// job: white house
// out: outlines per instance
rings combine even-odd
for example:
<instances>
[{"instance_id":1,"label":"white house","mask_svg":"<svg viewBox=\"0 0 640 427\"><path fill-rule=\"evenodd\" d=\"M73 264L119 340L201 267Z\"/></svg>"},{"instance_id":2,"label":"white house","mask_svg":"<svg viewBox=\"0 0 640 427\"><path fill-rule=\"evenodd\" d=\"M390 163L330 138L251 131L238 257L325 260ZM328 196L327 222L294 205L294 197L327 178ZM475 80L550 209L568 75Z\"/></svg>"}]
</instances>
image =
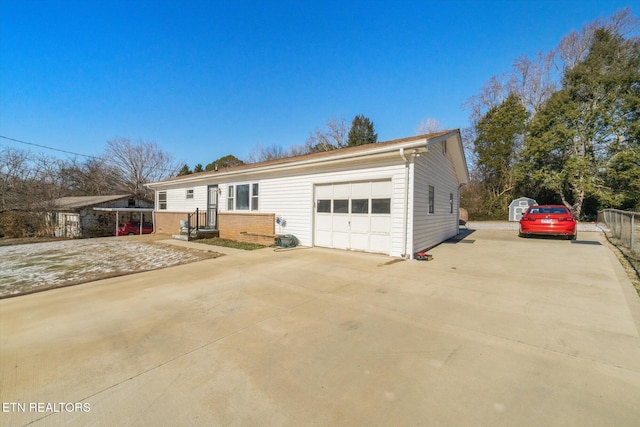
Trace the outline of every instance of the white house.
<instances>
[{"instance_id":1,"label":"white house","mask_svg":"<svg viewBox=\"0 0 640 427\"><path fill-rule=\"evenodd\" d=\"M410 258L416 252L433 246L458 234L460 187L468 182L468 172L459 130L450 130L436 133L300 156L177 177L149 184L155 192L156 231L169 234L178 232L181 221L198 208L201 213L200 222L218 229L221 237L235 239L248 236L268 236L273 241L273 234L291 234L296 236L301 245L357 250Z\"/></svg>"}]
</instances>

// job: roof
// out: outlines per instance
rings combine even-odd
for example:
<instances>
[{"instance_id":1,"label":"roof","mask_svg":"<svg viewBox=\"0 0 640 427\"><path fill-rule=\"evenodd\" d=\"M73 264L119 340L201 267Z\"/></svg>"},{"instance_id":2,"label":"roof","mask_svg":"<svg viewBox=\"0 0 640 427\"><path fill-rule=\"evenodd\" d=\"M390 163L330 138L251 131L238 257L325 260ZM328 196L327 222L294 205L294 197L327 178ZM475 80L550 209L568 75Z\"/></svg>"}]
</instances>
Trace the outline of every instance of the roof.
<instances>
[{"instance_id":1,"label":"roof","mask_svg":"<svg viewBox=\"0 0 640 427\"><path fill-rule=\"evenodd\" d=\"M107 196L85 196L65 197L53 200L53 202L57 209L74 209L92 206L103 203L130 198L130 195L109 195Z\"/></svg>"},{"instance_id":2,"label":"roof","mask_svg":"<svg viewBox=\"0 0 640 427\"><path fill-rule=\"evenodd\" d=\"M457 137L462 163L460 175L465 177L464 182L468 181L468 172L459 130L455 129L428 134L420 135L376 143L338 149L334 150L278 159L232 167L215 171L208 171L174 177L158 182L145 184L151 188L165 185L200 181L209 178L240 174L246 172L284 169L292 167L319 164L325 162L351 160L372 155L389 153L402 148L423 148L452 137Z\"/></svg>"}]
</instances>

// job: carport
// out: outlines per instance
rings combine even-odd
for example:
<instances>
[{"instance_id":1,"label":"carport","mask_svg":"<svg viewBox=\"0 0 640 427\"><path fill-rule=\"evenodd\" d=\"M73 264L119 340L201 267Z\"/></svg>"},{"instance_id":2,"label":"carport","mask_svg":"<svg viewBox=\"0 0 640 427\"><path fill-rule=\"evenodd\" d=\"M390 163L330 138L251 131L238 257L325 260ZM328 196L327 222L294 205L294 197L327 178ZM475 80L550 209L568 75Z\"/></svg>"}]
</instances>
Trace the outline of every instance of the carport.
<instances>
[{"instance_id":1,"label":"carport","mask_svg":"<svg viewBox=\"0 0 640 427\"><path fill-rule=\"evenodd\" d=\"M153 208L113 208L97 207L92 208L97 211L111 212L115 212L116 217L115 224L115 228L114 235L118 238L119 216L120 212L129 212L127 213L140 212L140 222L139 220L140 228L139 233L141 236L143 225L144 219L143 215L146 211L148 213L150 212L152 216L152 221L154 232L156 228L155 225L155 214Z\"/></svg>"}]
</instances>

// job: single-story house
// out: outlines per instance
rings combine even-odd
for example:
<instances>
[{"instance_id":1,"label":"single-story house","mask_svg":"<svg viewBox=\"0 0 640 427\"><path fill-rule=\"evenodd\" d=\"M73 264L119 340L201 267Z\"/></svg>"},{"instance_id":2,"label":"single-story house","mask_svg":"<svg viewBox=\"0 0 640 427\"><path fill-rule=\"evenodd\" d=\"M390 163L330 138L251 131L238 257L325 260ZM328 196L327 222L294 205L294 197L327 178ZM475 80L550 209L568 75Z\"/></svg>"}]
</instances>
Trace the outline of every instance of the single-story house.
<instances>
[{"instance_id":1,"label":"single-story house","mask_svg":"<svg viewBox=\"0 0 640 427\"><path fill-rule=\"evenodd\" d=\"M410 258L417 252L431 247L458 234L460 189L470 179L459 130L449 130L430 134L239 166L222 170L197 173L148 184L155 192L156 232L169 234L178 233L182 222L197 209L206 215L199 221L219 230L220 237L241 240L248 235L272 237L277 234L295 235L301 245L357 250Z\"/></svg>"},{"instance_id":2,"label":"single-story house","mask_svg":"<svg viewBox=\"0 0 640 427\"><path fill-rule=\"evenodd\" d=\"M110 195L106 196L87 196L65 197L54 200L50 202L53 211L51 215L54 225L54 237L69 237L73 238L106 236L114 234L116 225L116 216L106 209L123 209L127 210L120 215L119 222L136 221L150 221L153 212L144 212L144 208L153 208L153 202L133 198L129 195ZM98 208L104 210L97 210L93 208Z\"/></svg>"}]
</instances>

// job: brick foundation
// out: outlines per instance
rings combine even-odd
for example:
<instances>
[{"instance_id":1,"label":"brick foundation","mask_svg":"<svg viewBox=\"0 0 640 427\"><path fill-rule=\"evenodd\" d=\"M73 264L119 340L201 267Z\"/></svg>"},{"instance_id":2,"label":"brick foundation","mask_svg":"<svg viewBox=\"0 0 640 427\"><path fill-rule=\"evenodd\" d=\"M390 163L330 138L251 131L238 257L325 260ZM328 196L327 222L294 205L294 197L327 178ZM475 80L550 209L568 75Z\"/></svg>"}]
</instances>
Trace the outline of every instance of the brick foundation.
<instances>
[{"instance_id":1,"label":"brick foundation","mask_svg":"<svg viewBox=\"0 0 640 427\"><path fill-rule=\"evenodd\" d=\"M184 212L163 212L155 211L156 229L156 233L161 234L173 235L174 234L180 234L180 220L187 220L188 213Z\"/></svg>"},{"instance_id":2,"label":"brick foundation","mask_svg":"<svg viewBox=\"0 0 640 427\"><path fill-rule=\"evenodd\" d=\"M225 212L218 214L218 227L220 231L220 238L244 242L257 243L265 245L273 245L275 237L275 214Z\"/></svg>"}]
</instances>

